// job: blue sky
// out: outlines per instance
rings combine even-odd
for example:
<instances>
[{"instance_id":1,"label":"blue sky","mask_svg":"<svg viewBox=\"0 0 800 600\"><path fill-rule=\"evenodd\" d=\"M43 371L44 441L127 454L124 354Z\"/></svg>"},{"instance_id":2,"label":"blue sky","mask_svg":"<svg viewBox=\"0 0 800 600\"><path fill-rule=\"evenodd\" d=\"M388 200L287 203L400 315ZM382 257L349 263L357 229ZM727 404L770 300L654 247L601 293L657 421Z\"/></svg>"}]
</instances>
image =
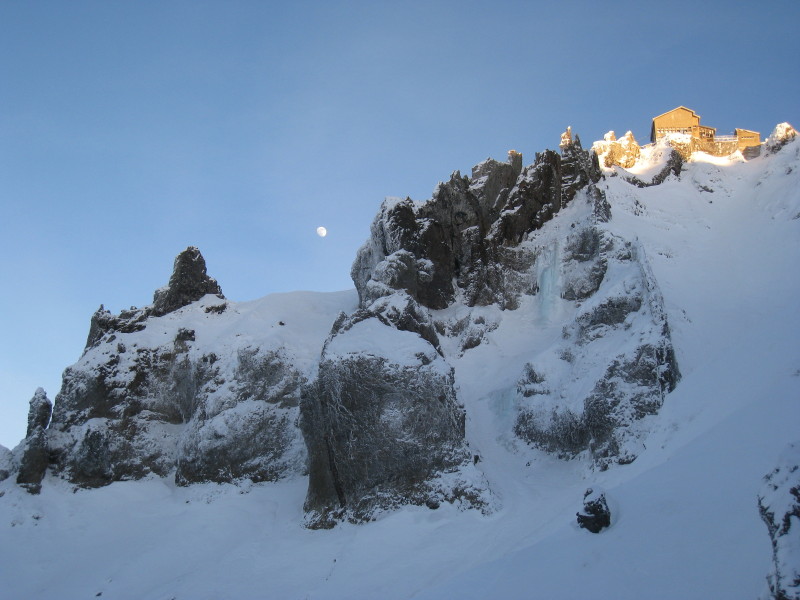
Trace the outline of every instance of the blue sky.
<instances>
[{"instance_id":1,"label":"blue sky","mask_svg":"<svg viewBox=\"0 0 800 600\"><path fill-rule=\"evenodd\" d=\"M168 281L174 256L188 245L199 246L228 299L246 301L274 292L304 289L328 291L350 288L349 267L384 196L428 197L436 184L457 169L465 172L488 155L503 160L509 148L520 150L527 165L539 150L557 147L560 133L570 124L587 146L609 129L647 139L651 117L682 104L694 109L722 134L741 126L768 134L778 121L800 122L800 46L796 30L800 9L797 1L672 3L667 17L662 3L638 2L222 2L19 2L0 0L0 281L0 445L14 446L24 434L28 400L39 385L55 398L62 370L81 355L91 315L101 303L113 311L151 303L153 291ZM330 230L323 240L314 233L319 224Z\"/></svg>"}]
</instances>

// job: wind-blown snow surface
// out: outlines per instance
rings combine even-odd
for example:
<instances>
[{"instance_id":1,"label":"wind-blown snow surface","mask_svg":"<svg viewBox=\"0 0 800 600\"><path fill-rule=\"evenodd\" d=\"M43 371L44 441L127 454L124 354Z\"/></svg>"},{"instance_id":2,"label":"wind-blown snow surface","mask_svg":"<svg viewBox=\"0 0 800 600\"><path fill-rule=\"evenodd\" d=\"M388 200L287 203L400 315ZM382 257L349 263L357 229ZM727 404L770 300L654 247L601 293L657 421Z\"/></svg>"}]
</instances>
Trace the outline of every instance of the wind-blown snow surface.
<instances>
[{"instance_id":1,"label":"wind-blown snow surface","mask_svg":"<svg viewBox=\"0 0 800 600\"><path fill-rule=\"evenodd\" d=\"M229 598L649 598L756 598L763 592L771 558L770 538L759 516L756 499L763 476L773 468L785 445L800 438L800 316L797 308L800 295L800 144L795 140L776 154L749 161L695 156L678 179L671 177L659 186L639 189L614 176L602 181L612 208L611 230L628 239L638 237L662 289L683 379L651 422L645 448L634 463L597 472L581 461L561 461L525 446L510 435L515 412L509 402L525 349L554 334L561 300L541 293L516 310L492 314L500 323L481 346L452 359L467 415L467 435L497 500L498 510L488 515L444 505L437 510L408 506L365 525L340 524L332 530L312 531L302 528L305 477L245 487L203 484L177 489L168 478L113 484L101 489L75 491L61 479L47 478L39 496L30 496L8 480L0 484L0 596L11 598L67 598L194 599ZM596 536L578 528L575 519L587 487L604 489L612 512L612 526ZM543 231L568 226L569 210L556 217Z\"/></svg>"}]
</instances>

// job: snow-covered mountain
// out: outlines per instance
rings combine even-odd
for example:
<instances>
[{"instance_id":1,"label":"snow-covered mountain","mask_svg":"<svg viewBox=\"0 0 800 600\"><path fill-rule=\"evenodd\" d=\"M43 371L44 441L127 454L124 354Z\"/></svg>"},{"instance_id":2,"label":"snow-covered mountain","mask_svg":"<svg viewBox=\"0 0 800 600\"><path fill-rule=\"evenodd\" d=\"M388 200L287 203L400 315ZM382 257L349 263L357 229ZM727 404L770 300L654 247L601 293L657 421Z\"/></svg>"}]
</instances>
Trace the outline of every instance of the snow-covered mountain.
<instances>
[{"instance_id":1,"label":"snow-covered mountain","mask_svg":"<svg viewBox=\"0 0 800 600\"><path fill-rule=\"evenodd\" d=\"M645 148L631 168L607 167L576 138L524 165L513 151L505 163L486 159L467 178L456 172L425 201L386 199L352 268L355 290L338 293L288 293L243 303L226 300L195 247L179 254L170 283L156 292L153 305L115 315L97 310L82 359L67 369L54 406L41 389L32 398L27 437L12 451L0 447L0 578L11 597L208 598L719 598L799 597L800 501L796 443L800 413L800 277L800 142L785 124L770 137L758 158L694 156L686 163L665 142Z\"/></svg>"}]
</instances>

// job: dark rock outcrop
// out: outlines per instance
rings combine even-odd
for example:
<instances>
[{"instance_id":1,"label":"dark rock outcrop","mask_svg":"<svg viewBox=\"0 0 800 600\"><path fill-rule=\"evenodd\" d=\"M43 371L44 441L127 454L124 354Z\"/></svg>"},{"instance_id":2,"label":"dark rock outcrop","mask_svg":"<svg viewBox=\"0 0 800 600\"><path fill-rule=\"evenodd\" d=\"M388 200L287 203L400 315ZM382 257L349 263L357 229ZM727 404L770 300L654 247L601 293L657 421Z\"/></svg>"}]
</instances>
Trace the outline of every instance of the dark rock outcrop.
<instances>
[{"instance_id":1,"label":"dark rock outcrop","mask_svg":"<svg viewBox=\"0 0 800 600\"><path fill-rule=\"evenodd\" d=\"M41 402L32 408L26 450L29 460L18 476L32 483L47 469L78 485L94 488L114 481L175 473L176 483L274 480L309 468L309 486L305 505L311 527L329 527L339 520L364 521L391 507L409 503L434 507L445 501L483 509L491 502L487 485L474 463L465 436L465 410L458 400L453 367L448 360L490 342L504 312L537 298L543 323L571 314L547 364L563 361L555 374L531 360L519 384L519 409L514 431L524 441L567 458L587 451L600 467L635 459L641 417L654 413L679 377L660 296L641 250L609 233L611 210L601 186L598 159L570 136L557 151L540 152L532 165L523 168L521 155L512 151L506 163L486 159L466 178L456 171L424 204L406 200L385 201L372 225L370 238L358 253L351 271L360 298L357 311L339 314L316 362L317 348L300 367L281 319L276 343L251 342L253 329L233 330L240 306L226 302L197 248L190 247L176 258L169 284L155 293L153 305L112 314L101 307L93 316L84 356L66 371L48 429L49 409ZM562 384L584 372L592 372L592 388L563 402ZM597 344L621 332L640 341L611 356ZM549 230L543 227L567 206L571 211Z\"/></svg>"},{"instance_id":2,"label":"dark rock outcrop","mask_svg":"<svg viewBox=\"0 0 800 600\"><path fill-rule=\"evenodd\" d=\"M7 448L1 445L0 446L0 482L8 478L15 470L13 466L13 456L11 451Z\"/></svg>"},{"instance_id":3,"label":"dark rock outcrop","mask_svg":"<svg viewBox=\"0 0 800 600\"><path fill-rule=\"evenodd\" d=\"M30 401L29 408L26 438L35 432L37 428L46 429L49 424L52 413L53 407L51 402L42 388L38 388Z\"/></svg>"},{"instance_id":4,"label":"dark rock outcrop","mask_svg":"<svg viewBox=\"0 0 800 600\"><path fill-rule=\"evenodd\" d=\"M169 283L155 292L153 305L141 308L132 307L115 315L104 309L103 305L92 315L86 348L94 347L105 334L130 333L143 330L146 326L147 319L152 316L158 317L172 312L199 300L208 294L212 294L224 300L221 289L216 280L207 275L205 259L196 247L190 246L176 257ZM209 307L209 310L217 309L221 312L225 307Z\"/></svg>"},{"instance_id":5,"label":"dark rock outcrop","mask_svg":"<svg viewBox=\"0 0 800 600\"><path fill-rule=\"evenodd\" d=\"M206 274L205 262L197 249L192 247L178 255L169 284L155 293L153 306L125 311L116 316L101 308L92 318L87 347L79 362L66 370L46 438L48 455L53 471L79 486L96 487L116 481L140 478L152 473L163 477L174 471L177 484L205 481L272 480L302 469L303 447L295 423L299 410L300 390L306 379L292 366L293 358L278 348L252 347L238 334L211 349L198 346L196 329L171 323L157 323L154 318L184 308L210 294L222 298L218 283ZM182 318L191 323L208 323L229 318L225 311L227 304L215 301L190 309ZM37 410L35 423L44 421ZM31 444L32 453L40 447Z\"/></svg>"},{"instance_id":6,"label":"dark rock outcrop","mask_svg":"<svg viewBox=\"0 0 800 600\"><path fill-rule=\"evenodd\" d=\"M582 148L579 136L576 133L574 142L560 145L561 153L562 205L566 205L574 199L578 191L587 188L590 184L597 183L602 177L597 154L592 151L586 151Z\"/></svg>"},{"instance_id":7,"label":"dark rock outcrop","mask_svg":"<svg viewBox=\"0 0 800 600\"><path fill-rule=\"evenodd\" d=\"M516 308L521 295L536 292L530 270L537 257L522 241L549 220L584 189L592 187L594 201L602 203L602 193L593 186L601 177L596 157L582 149L578 139L559 153L548 151L538 154L533 165L523 169L521 155L512 151L506 164L489 159L474 167L469 178L455 171L448 182L439 184L428 202L416 203L409 199L385 201L373 223L369 241L359 250L351 271L360 299L360 311L338 319L323 352L317 379L306 388L301 407L301 426L309 452L310 480L306 504L311 526L329 526L338 519L365 520L377 511L398 504L464 500L479 507L483 491L461 484L436 491L430 486L442 472L456 472L471 463L464 437L464 414L456 399L452 369L444 360L438 335L462 334L461 353L481 343L483 334L491 328L483 321L461 325L434 324L428 311L460 302L469 306L495 304L506 310ZM410 344L419 346L415 355L399 359L395 347L407 348ZM368 329L379 343L364 335Z\"/></svg>"},{"instance_id":8,"label":"dark rock outcrop","mask_svg":"<svg viewBox=\"0 0 800 600\"><path fill-rule=\"evenodd\" d=\"M420 204L408 199L384 203L372 224L370 239L359 251L352 269L352 276L363 307L369 306L376 298L402 289L424 307L438 309L448 306L458 298L469 306L495 304L505 308L515 308L521 294L533 292L525 273L533 263L534 256L519 245L526 235L540 228L573 199L580 190L593 186L601 177L596 155L582 149L577 139L562 150L563 155L549 150L537 155L533 165L522 169L521 155L511 152L507 164L488 159L472 169L472 178L463 177L459 172L454 172L449 181L438 185L431 200ZM603 194L594 188L592 193Z\"/></svg>"},{"instance_id":9,"label":"dark rock outcrop","mask_svg":"<svg viewBox=\"0 0 800 600\"><path fill-rule=\"evenodd\" d=\"M39 387L30 402L26 437L15 451L20 456L16 482L33 494L40 493L41 484L49 464L49 448L46 430L49 423L52 411L52 404L43 389Z\"/></svg>"},{"instance_id":10,"label":"dark rock outcrop","mask_svg":"<svg viewBox=\"0 0 800 600\"><path fill-rule=\"evenodd\" d=\"M774 600L800 600L800 443L794 443L783 453L776 468L764 478L764 482L758 497L758 506L761 517L767 527L772 545L772 568L767 578L770 598Z\"/></svg>"},{"instance_id":11,"label":"dark rock outcrop","mask_svg":"<svg viewBox=\"0 0 800 600\"><path fill-rule=\"evenodd\" d=\"M566 279L560 295L567 300L581 301L590 297L599 289L607 269L607 259L608 241L597 228L592 226L579 229L576 233L568 235L563 261L564 265L564 272L570 274Z\"/></svg>"},{"instance_id":12,"label":"dark rock outcrop","mask_svg":"<svg viewBox=\"0 0 800 600\"><path fill-rule=\"evenodd\" d=\"M41 484L49 464L47 436L44 430L39 428L21 443L22 453L17 474L16 482L33 494L38 494L41 488Z\"/></svg>"},{"instance_id":13,"label":"dark rock outcrop","mask_svg":"<svg viewBox=\"0 0 800 600\"><path fill-rule=\"evenodd\" d=\"M588 488L584 494L583 505L583 511L576 513L578 526L585 529L593 533L599 533L605 528L609 527L611 523L611 515L604 492Z\"/></svg>"},{"instance_id":14,"label":"dark rock outcrop","mask_svg":"<svg viewBox=\"0 0 800 600\"><path fill-rule=\"evenodd\" d=\"M171 277L167 286L156 291L154 295L152 314L156 316L162 316L198 300L208 294L213 294L224 300L221 289L216 280L207 275L205 261L197 247L190 246L176 257Z\"/></svg>"},{"instance_id":15,"label":"dark rock outcrop","mask_svg":"<svg viewBox=\"0 0 800 600\"><path fill-rule=\"evenodd\" d=\"M452 474L472 464L464 437L464 409L456 399L453 371L426 337L427 326L405 328L386 316L388 304L378 300L373 308L357 311L352 317L340 319L326 344L316 380L304 389L300 424L308 449L309 463L309 486L305 506L311 528L330 527L343 518L356 522L369 520L381 511L402 504L437 505L444 501L460 501L475 506L482 506L481 491ZM401 315L417 312L414 301L404 294L397 294L394 314ZM452 481L444 483L439 476L450 472Z\"/></svg>"},{"instance_id":16,"label":"dark rock outcrop","mask_svg":"<svg viewBox=\"0 0 800 600\"><path fill-rule=\"evenodd\" d=\"M97 311L91 316L90 327L85 348L87 349L96 345L106 334L111 335L118 333L130 333L143 330L146 326L146 320L151 314L151 307L138 308L134 307L121 311L119 315L114 315L101 304Z\"/></svg>"}]
</instances>

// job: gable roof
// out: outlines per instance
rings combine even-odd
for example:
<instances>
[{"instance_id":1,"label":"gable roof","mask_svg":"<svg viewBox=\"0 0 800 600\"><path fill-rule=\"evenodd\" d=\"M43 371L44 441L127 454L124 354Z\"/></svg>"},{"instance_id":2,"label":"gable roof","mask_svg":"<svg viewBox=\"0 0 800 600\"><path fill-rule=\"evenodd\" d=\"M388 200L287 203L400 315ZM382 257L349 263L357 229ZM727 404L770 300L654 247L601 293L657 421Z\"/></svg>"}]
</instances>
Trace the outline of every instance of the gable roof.
<instances>
[{"instance_id":1,"label":"gable roof","mask_svg":"<svg viewBox=\"0 0 800 600\"><path fill-rule=\"evenodd\" d=\"M657 119L666 115L682 109L689 112L694 116L700 118L693 110L681 105L677 107L659 115L653 117L653 120Z\"/></svg>"}]
</instances>

